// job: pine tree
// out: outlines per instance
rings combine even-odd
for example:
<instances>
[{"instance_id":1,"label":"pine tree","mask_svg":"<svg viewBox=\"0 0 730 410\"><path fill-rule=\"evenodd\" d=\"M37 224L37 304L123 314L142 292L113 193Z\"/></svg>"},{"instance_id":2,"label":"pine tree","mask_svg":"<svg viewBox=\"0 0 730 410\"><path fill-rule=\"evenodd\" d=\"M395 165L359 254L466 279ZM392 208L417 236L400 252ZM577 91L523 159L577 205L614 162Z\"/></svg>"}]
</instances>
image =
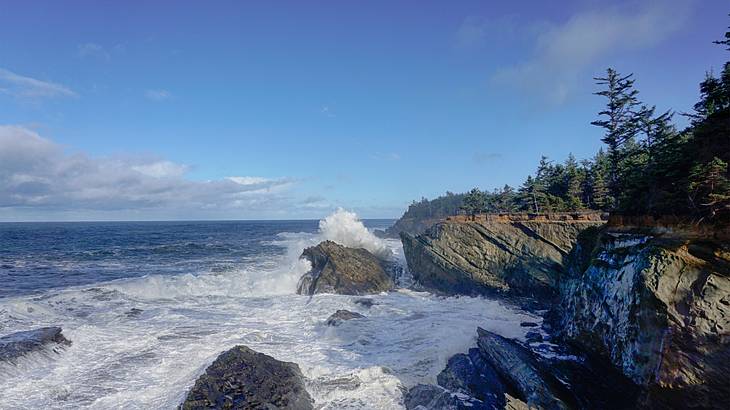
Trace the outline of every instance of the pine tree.
<instances>
[{"instance_id":1,"label":"pine tree","mask_svg":"<svg viewBox=\"0 0 730 410\"><path fill-rule=\"evenodd\" d=\"M624 145L633 140L637 132L639 115L636 108L640 105L637 98L638 92L634 87L633 74L623 76L609 67L606 77L595 78L598 85L606 88L593 94L605 97L608 101L605 109L599 112L599 116L606 117L592 122L591 124L606 129L602 141L607 145L609 164L608 186L610 194L614 200L620 195L619 174L621 163L626 154L622 149Z\"/></svg>"},{"instance_id":2,"label":"pine tree","mask_svg":"<svg viewBox=\"0 0 730 410\"><path fill-rule=\"evenodd\" d=\"M487 206L487 197L484 192L483 192L477 188L473 188L464 198L462 209L469 215L474 219L476 215L485 211Z\"/></svg>"},{"instance_id":3,"label":"pine tree","mask_svg":"<svg viewBox=\"0 0 730 410\"><path fill-rule=\"evenodd\" d=\"M715 217L719 210L730 210L730 181L726 176L728 168L728 164L719 158L715 157L711 161L705 164L699 164L694 167L690 176L690 189L696 204L707 209L710 217Z\"/></svg>"}]
</instances>

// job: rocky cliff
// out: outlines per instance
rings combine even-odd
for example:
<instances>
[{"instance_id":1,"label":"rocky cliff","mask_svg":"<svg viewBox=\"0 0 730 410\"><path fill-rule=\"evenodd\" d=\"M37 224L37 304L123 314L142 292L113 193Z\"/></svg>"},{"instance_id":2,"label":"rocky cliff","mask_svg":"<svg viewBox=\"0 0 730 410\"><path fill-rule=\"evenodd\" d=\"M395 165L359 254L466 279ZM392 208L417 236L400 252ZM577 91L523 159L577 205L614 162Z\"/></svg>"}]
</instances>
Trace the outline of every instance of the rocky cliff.
<instances>
[{"instance_id":1,"label":"rocky cliff","mask_svg":"<svg viewBox=\"0 0 730 410\"><path fill-rule=\"evenodd\" d=\"M561 335L586 350L607 358L628 377L645 389L644 406L654 408L721 408L730 402L730 385L727 381L730 373L730 248L727 241L684 237L663 229L659 235L635 234L620 227L611 227L600 235L584 237L574 251L570 277L562 287Z\"/></svg>"},{"instance_id":2,"label":"rocky cliff","mask_svg":"<svg viewBox=\"0 0 730 410\"><path fill-rule=\"evenodd\" d=\"M500 293L534 297L541 300L549 299L557 294L558 284L563 271L565 262L579 235L585 229L602 225L603 221L491 221L483 219L475 221L461 220L444 221L431 227L424 234L416 236L403 232L401 237L408 266L414 277L424 288L443 294L475 294Z\"/></svg>"}]
</instances>

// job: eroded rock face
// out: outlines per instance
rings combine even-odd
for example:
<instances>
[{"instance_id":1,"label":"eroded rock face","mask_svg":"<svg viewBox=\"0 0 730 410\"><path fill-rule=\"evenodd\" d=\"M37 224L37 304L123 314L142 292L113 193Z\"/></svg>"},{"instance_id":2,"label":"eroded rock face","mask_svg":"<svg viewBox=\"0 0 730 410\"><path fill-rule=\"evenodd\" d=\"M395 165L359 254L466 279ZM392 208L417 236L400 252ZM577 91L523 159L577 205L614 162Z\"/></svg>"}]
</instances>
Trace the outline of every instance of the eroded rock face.
<instances>
[{"instance_id":1,"label":"eroded rock face","mask_svg":"<svg viewBox=\"0 0 730 410\"><path fill-rule=\"evenodd\" d=\"M64 337L60 327L45 327L33 330L18 332L8 335L0 337L0 361L5 361L12 362L19 357L31 352L41 350L46 346L50 346L54 349L69 345L72 343Z\"/></svg>"},{"instance_id":2,"label":"eroded rock face","mask_svg":"<svg viewBox=\"0 0 730 410\"><path fill-rule=\"evenodd\" d=\"M365 249L348 248L331 241L324 241L318 245L304 250L301 256L311 261L312 269L300 279L296 293L309 295L320 293L331 293L351 295L361 295L378 293L391 290L394 286L394 281L386 271L386 262L380 260Z\"/></svg>"},{"instance_id":3,"label":"eroded rock face","mask_svg":"<svg viewBox=\"0 0 730 410\"><path fill-rule=\"evenodd\" d=\"M278 409L305 410L313 408L313 401L306 390L301 372L297 364L279 361L269 356L255 351L244 346L236 346L220 355L196 381L180 408L185 410L200 409Z\"/></svg>"},{"instance_id":4,"label":"eroded rock face","mask_svg":"<svg viewBox=\"0 0 730 410\"><path fill-rule=\"evenodd\" d=\"M407 233L400 234L409 268L417 281L426 289L445 294L462 294L507 293L522 296L530 296L541 300L550 299L558 294L558 285L566 260L580 233L585 229L602 225L602 221L519 221L515 222L469 221L446 221L432 226L424 235L414 236Z\"/></svg>"},{"instance_id":5,"label":"eroded rock face","mask_svg":"<svg viewBox=\"0 0 730 410\"><path fill-rule=\"evenodd\" d=\"M563 289L561 334L584 349L607 358L628 377L646 389L644 406L659 408L724 408L730 401L730 385L727 381L730 373L730 253L727 243L684 240L608 232L599 237L592 252L583 251L586 269L577 269Z\"/></svg>"},{"instance_id":6,"label":"eroded rock face","mask_svg":"<svg viewBox=\"0 0 730 410\"><path fill-rule=\"evenodd\" d=\"M366 318L363 315L356 312L352 312L347 310L338 310L328 318L326 322L326 326L338 326L344 322L350 320L355 319Z\"/></svg>"}]
</instances>

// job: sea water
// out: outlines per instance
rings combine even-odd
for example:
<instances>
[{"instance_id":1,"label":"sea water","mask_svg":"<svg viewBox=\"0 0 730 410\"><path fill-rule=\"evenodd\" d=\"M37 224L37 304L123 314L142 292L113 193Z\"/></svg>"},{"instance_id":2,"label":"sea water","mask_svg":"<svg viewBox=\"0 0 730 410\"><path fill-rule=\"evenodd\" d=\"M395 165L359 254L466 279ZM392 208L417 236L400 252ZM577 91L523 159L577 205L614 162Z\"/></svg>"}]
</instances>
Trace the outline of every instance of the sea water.
<instances>
[{"instance_id":1,"label":"sea water","mask_svg":"<svg viewBox=\"0 0 730 410\"><path fill-rule=\"evenodd\" d=\"M300 366L309 392L319 409L401 409L405 391L417 383L433 383L450 356L474 346L477 325L507 337L524 338L523 321L540 322L540 318L494 299L464 297L442 297L405 288L412 282L407 272L398 279L400 290L368 297L375 303L368 308L354 302L360 297L324 294L306 297L295 293L298 278L309 269L309 262L298 259L303 249L328 238L347 246L361 247L405 265L399 241L376 238L371 230L388 226L392 221L359 221L354 214L341 210L321 221L276 221L0 224L0 335L46 326L60 326L72 345L57 353L48 349L21 357L16 363L0 363L0 409L35 408L42 409L172 409L182 402L193 382L221 352L239 344ZM337 327L325 326L326 318L340 308L362 313L367 318L345 322Z\"/></svg>"}]
</instances>

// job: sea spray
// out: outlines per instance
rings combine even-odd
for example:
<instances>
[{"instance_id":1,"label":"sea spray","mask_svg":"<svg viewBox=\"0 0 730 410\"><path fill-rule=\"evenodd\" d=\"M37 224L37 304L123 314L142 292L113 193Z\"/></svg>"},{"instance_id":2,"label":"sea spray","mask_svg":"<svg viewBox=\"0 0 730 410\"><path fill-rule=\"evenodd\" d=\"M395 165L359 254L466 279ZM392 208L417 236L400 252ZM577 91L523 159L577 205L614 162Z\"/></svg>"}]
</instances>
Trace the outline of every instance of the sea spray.
<instances>
[{"instance_id":1,"label":"sea spray","mask_svg":"<svg viewBox=\"0 0 730 410\"><path fill-rule=\"evenodd\" d=\"M319 230L320 236L324 239L333 241L347 247L356 248L363 248L383 259L388 259L392 257L392 252L384 240L377 237L365 227L363 223L354 212L349 212L339 207L335 212L319 222Z\"/></svg>"}]
</instances>

